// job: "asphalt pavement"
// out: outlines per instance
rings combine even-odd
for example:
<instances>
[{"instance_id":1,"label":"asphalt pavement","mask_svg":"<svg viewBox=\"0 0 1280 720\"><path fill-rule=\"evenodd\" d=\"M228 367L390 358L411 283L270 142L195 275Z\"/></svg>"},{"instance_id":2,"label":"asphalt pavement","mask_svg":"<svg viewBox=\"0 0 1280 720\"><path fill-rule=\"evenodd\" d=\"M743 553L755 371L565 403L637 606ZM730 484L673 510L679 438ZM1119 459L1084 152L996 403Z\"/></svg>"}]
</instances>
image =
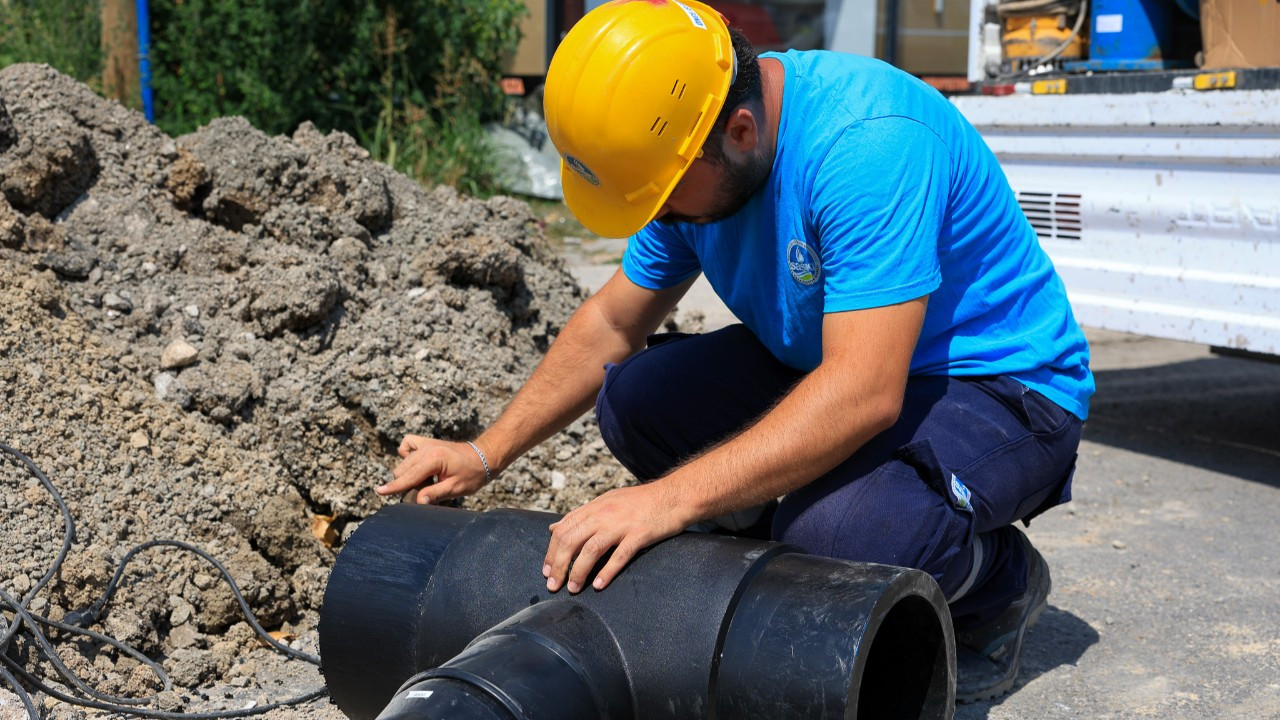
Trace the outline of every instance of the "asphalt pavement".
<instances>
[{"instance_id":1,"label":"asphalt pavement","mask_svg":"<svg viewBox=\"0 0 1280 720\"><path fill-rule=\"evenodd\" d=\"M957 707L958 720L1171 718L1280 719L1280 448L1280 363L1216 355L1207 347L1087 328L1098 389L1081 445L1072 501L1037 518L1026 531L1049 563L1054 584L1048 607L1027 637L1020 680L1011 693L995 701ZM701 279L681 304L680 317L697 311L708 331L734 320ZM570 266L587 288L598 289L617 264L576 261L570 252Z\"/></svg>"},{"instance_id":2,"label":"asphalt pavement","mask_svg":"<svg viewBox=\"0 0 1280 720\"><path fill-rule=\"evenodd\" d=\"M1048 608L1028 635L1020 683L1010 695L993 702L957 708L961 720L1021 718L1280 718L1280 377L1280 363L1213 355L1207 347L1088 329L1098 388L1080 450L1073 501L1036 519L1027 532L1046 557L1055 583Z\"/></svg>"}]
</instances>

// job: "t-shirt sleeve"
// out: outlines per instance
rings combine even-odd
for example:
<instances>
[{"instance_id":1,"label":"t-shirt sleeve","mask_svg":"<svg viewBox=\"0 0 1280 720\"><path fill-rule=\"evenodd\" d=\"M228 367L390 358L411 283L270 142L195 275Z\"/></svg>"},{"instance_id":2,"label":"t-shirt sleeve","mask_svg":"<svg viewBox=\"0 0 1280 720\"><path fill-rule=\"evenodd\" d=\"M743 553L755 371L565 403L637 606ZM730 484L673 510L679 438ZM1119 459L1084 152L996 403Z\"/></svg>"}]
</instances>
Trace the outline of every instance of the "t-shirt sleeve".
<instances>
[{"instance_id":1,"label":"t-shirt sleeve","mask_svg":"<svg viewBox=\"0 0 1280 720\"><path fill-rule=\"evenodd\" d=\"M904 117L883 117L865 120L850 126L834 143L817 170L812 187L812 219L819 237L824 294L824 312L840 312L895 304L926 295L941 285L938 246L949 195L951 156L943 143L928 127Z\"/></svg>"},{"instance_id":2,"label":"t-shirt sleeve","mask_svg":"<svg viewBox=\"0 0 1280 720\"><path fill-rule=\"evenodd\" d=\"M630 238L623 256L622 268L629 280L642 287L655 290L668 288L677 285L700 271L700 262L689 241L675 228L651 222Z\"/></svg>"}]
</instances>

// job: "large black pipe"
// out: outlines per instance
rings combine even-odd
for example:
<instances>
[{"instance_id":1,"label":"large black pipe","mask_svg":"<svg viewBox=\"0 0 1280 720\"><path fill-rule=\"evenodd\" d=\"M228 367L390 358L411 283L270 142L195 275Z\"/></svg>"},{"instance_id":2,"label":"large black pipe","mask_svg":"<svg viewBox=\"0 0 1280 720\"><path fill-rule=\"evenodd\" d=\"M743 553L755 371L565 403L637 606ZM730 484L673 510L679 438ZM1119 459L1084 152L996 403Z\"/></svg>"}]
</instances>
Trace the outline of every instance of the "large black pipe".
<instances>
[{"instance_id":1,"label":"large black pipe","mask_svg":"<svg viewBox=\"0 0 1280 720\"><path fill-rule=\"evenodd\" d=\"M940 589L928 574L903 568L852 563L802 554L783 544L696 533L681 534L643 552L603 591L549 594L540 571L554 515L510 509L483 513L430 506L394 505L367 519L348 541L332 570L321 613L320 648L324 675L334 701L352 720L428 718L487 720L598 720L812 718L950 718L953 711L955 662L951 623Z\"/></svg>"}]
</instances>

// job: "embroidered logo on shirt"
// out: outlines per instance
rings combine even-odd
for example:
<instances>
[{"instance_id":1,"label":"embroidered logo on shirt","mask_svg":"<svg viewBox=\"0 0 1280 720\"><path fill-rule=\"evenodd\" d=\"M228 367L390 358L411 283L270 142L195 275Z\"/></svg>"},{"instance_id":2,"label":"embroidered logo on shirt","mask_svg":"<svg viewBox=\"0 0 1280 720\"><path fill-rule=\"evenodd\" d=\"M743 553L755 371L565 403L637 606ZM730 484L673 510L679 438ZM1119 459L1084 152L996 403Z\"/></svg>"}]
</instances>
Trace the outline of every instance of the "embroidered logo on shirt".
<instances>
[{"instance_id":1,"label":"embroidered logo on shirt","mask_svg":"<svg viewBox=\"0 0 1280 720\"><path fill-rule=\"evenodd\" d=\"M953 474L951 478L951 490L955 499L958 508L972 512L971 497L971 491L961 482L957 476Z\"/></svg>"},{"instance_id":2,"label":"embroidered logo on shirt","mask_svg":"<svg viewBox=\"0 0 1280 720\"><path fill-rule=\"evenodd\" d=\"M818 254L814 249L798 239L792 239L787 248L787 261L790 272L794 279L803 285L812 285L817 282L821 274L821 266Z\"/></svg>"}]
</instances>

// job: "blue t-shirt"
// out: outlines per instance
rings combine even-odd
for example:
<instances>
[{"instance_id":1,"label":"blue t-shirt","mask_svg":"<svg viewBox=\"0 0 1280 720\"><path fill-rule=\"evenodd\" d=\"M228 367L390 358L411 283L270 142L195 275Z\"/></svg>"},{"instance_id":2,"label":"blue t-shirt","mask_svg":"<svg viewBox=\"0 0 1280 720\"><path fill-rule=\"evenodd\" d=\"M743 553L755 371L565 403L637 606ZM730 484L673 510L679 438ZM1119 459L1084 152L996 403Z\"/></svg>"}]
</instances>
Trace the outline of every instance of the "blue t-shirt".
<instances>
[{"instance_id":1,"label":"blue t-shirt","mask_svg":"<svg viewBox=\"0 0 1280 720\"><path fill-rule=\"evenodd\" d=\"M995 158L976 131L945 98L917 79L875 59L823 51L764 55L779 60L786 72L774 167L765 185L734 216L708 225L651 223L630 239L622 264L627 277L642 287L657 289L673 286L701 271L732 312L787 366L811 371L822 359L821 333L823 314L890 305L929 295L927 312L911 365L911 375L1011 376L1083 419L1095 384L1088 367L1088 345L1071 312L1062 283L1019 207Z\"/></svg>"}]
</instances>

